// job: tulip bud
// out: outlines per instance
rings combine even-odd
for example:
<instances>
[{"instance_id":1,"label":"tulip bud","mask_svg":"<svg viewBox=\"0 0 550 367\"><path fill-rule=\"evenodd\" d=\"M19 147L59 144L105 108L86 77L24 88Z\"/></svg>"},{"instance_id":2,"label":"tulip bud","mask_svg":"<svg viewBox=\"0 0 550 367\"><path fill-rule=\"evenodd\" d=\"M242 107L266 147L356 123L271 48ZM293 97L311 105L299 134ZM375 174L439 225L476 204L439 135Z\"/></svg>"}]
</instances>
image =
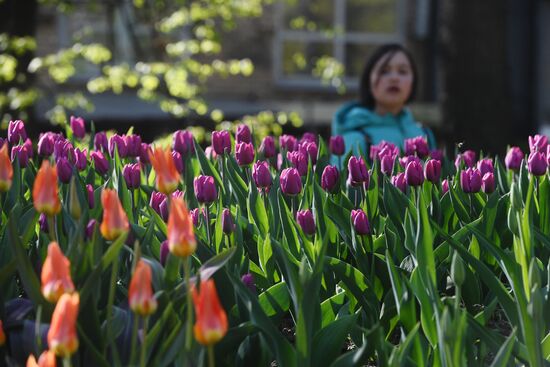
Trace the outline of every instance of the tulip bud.
<instances>
[{"instance_id":1,"label":"tulip bud","mask_svg":"<svg viewBox=\"0 0 550 367\"><path fill-rule=\"evenodd\" d=\"M58 172L58 176L60 181L65 184L69 183L72 176L73 171L73 167L72 166L69 162L67 158L61 157L63 158L58 159L56 163Z\"/></svg>"},{"instance_id":2,"label":"tulip bud","mask_svg":"<svg viewBox=\"0 0 550 367\"><path fill-rule=\"evenodd\" d=\"M159 259L162 266L165 266L168 257L169 251L168 240L164 240L160 245L160 259Z\"/></svg>"},{"instance_id":3,"label":"tulip bud","mask_svg":"<svg viewBox=\"0 0 550 367\"><path fill-rule=\"evenodd\" d=\"M29 156L27 151L27 147L23 145L17 145L12 147L11 152L11 161L15 161L16 156L20 164L18 165L22 168L23 168L27 167L29 160Z\"/></svg>"},{"instance_id":4,"label":"tulip bud","mask_svg":"<svg viewBox=\"0 0 550 367\"><path fill-rule=\"evenodd\" d=\"M449 191L449 181L446 179L444 179L442 183L442 192L443 194Z\"/></svg>"},{"instance_id":5,"label":"tulip bud","mask_svg":"<svg viewBox=\"0 0 550 367\"><path fill-rule=\"evenodd\" d=\"M250 143L252 142L250 128L245 124L242 124L238 125L237 130L235 137L236 139L236 143Z\"/></svg>"},{"instance_id":6,"label":"tulip bud","mask_svg":"<svg viewBox=\"0 0 550 367\"><path fill-rule=\"evenodd\" d=\"M477 169L479 170L482 177L488 172L494 173L493 161L491 159L487 158L481 160L477 162Z\"/></svg>"},{"instance_id":7,"label":"tulip bud","mask_svg":"<svg viewBox=\"0 0 550 367\"><path fill-rule=\"evenodd\" d=\"M310 158L313 164L317 163L317 158L318 150L317 145L315 141L306 141L306 142L299 144L299 150L303 152L306 156Z\"/></svg>"},{"instance_id":8,"label":"tulip bud","mask_svg":"<svg viewBox=\"0 0 550 367\"><path fill-rule=\"evenodd\" d=\"M270 171L269 166L266 161L257 161L253 166L252 172L252 176L257 187L262 189L266 189L270 187L272 183L272 179Z\"/></svg>"},{"instance_id":9,"label":"tulip bud","mask_svg":"<svg viewBox=\"0 0 550 367\"><path fill-rule=\"evenodd\" d=\"M38 153L39 155L44 157L48 157L52 155L54 151L54 147L55 141L54 134L50 132L46 132L48 133L41 134L38 143Z\"/></svg>"},{"instance_id":10,"label":"tulip bud","mask_svg":"<svg viewBox=\"0 0 550 367\"><path fill-rule=\"evenodd\" d=\"M438 183L440 179L441 173L441 162L437 160L433 159L429 159L425 164L424 170L424 174L426 179L434 184Z\"/></svg>"},{"instance_id":11,"label":"tulip bud","mask_svg":"<svg viewBox=\"0 0 550 367\"><path fill-rule=\"evenodd\" d=\"M70 116L70 125L71 129L73 132L73 136L77 138L78 139L82 139L85 135L86 134L85 127L85 123L83 118L79 117Z\"/></svg>"},{"instance_id":12,"label":"tulip bud","mask_svg":"<svg viewBox=\"0 0 550 367\"><path fill-rule=\"evenodd\" d=\"M345 142L342 136L338 135L334 136L331 136L329 140L329 148L332 154L339 156L343 155L345 152Z\"/></svg>"},{"instance_id":13,"label":"tulip bud","mask_svg":"<svg viewBox=\"0 0 550 367\"><path fill-rule=\"evenodd\" d=\"M279 146L281 150L283 149L289 152L293 151L297 149L297 141L295 137L291 135L288 135L284 134L286 135L281 135L279 138Z\"/></svg>"},{"instance_id":14,"label":"tulip bud","mask_svg":"<svg viewBox=\"0 0 550 367\"><path fill-rule=\"evenodd\" d=\"M135 134L130 134L132 135L124 135L123 137L127 150L127 156L130 157L136 157L140 156L141 151L141 147L142 141L140 136Z\"/></svg>"},{"instance_id":15,"label":"tulip bud","mask_svg":"<svg viewBox=\"0 0 550 367\"><path fill-rule=\"evenodd\" d=\"M254 160L254 146L250 143L241 142L236 144L235 151L235 156L237 163L241 166L246 166L251 164Z\"/></svg>"},{"instance_id":16,"label":"tulip bud","mask_svg":"<svg viewBox=\"0 0 550 367\"><path fill-rule=\"evenodd\" d=\"M48 232L49 234L48 221L47 217L45 213L41 213L39 217L39 222L40 230L47 234Z\"/></svg>"},{"instance_id":17,"label":"tulip bud","mask_svg":"<svg viewBox=\"0 0 550 367\"><path fill-rule=\"evenodd\" d=\"M406 191L407 185L404 172L401 172L396 175L391 177L391 181L392 185L396 187L402 191L404 194Z\"/></svg>"},{"instance_id":18,"label":"tulip bud","mask_svg":"<svg viewBox=\"0 0 550 367\"><path fill-rule=\"evenodd\" d=\"M305 132L300 140L300 143L311 142L317 142L317 137L314 133L310 132Z\"/></svg>"},{"instance_id":19,"label":"tulip bud","mask_svg":"<svg viewBox=\"0 0 550 367\"><path fill-rule=\"evenodd\" d=\"M228 208L224 208L222 212L222 219L221 217L222 223L222 228L223 232L227 235L229 235L234 232L235 228L235 226L231 212Z\"/></svg>"},{"instance_id":20,"label":"tulip bud","mask_svg":"<svg viewBox=\"0 0 550 367\"><path fill-rule=\"evenodd\" d=\"M246 287L253 293L256 293L256 288L253 275L252 273L245 273L241 278L241 280Z\"/></svg>"},{"instance_id":21,"label":"tulip bud","mask_svg":"<svg viewBox=\"0 0 550 367\"><path fill-rule=\"evenodd\" d=\"M24 122L20 120L16 120L14 121L10 121L8 127L7 139L10 144L13 145L19 144L20 140L25 141L27 138L27 134L25 129Z\"/></svg>"},{"instance_id":22,"label":"tulip bud","mask_svg":"<svg viewBox=\"0 0 550 367\"><path fill-rule=\"evenodd\" d=\"M315 230L316 230L314 219L312 211L308 209L309 210L301 210L297 211L296 216L296 220L302 229L303 232L308 235L312 235L315 234Z\"/></svg>"},{"instance_id":23,"label":"tulip bud","mask_svg":"<svg viewBox=\"0 0 550 367\"><path fill-rule=\"evenodd\" d=\"M291 151L287 152L287 158L298 171L301 177L307 175L308 169L308 160L307 156L304 152L300 151L294 151L290 152Z\"/></svg>"},{"instance_id":24,"label":"tulip bud","mask_svg":"<svg viewBox=\"0 0 550 367\"><path fill-rule=\"evenodd\" d=\"M167 228L167 238L170 252L174 255L180 257L186 257L191 255L195 250L197 245L193 229L192 219L182 198L174 198L171 202L170 211Z\"/></svg>"},{"instance_id":25,"label":"tulip bud","mask_svg":"<svg viewBox=\"0 0 550 367\"><path fill-rule=\"evenodd\" d=\"M72 144L67 139L63 138L60 138L54 142L54 153L53 153L56 160L62 158L68 158L70 153L74 150L74 148Z\"/></svg>"},{"instance_id":26,"label":"tulip bud","mask_svg":"<svg viewBox=\"0 0 550 367\"><path fill-rule=\"evenodd\" d=\"M421 164L421 160L418 157L411 155L408 156L404 156L400 158L399 157L399 162L403 169L407 169L406 168L409 163L414 161L415 162L419 164Z\"/></svg>"},{"instance_id":27,"label":"tulip bud","mask_svg":"<svg viewBox=\"0 0 550 367\"><path fill-rule=\"evenodd\" d=\"M165 194L159 192L153 191L151 195L149 204L151 208L157 212L157 214L161 215L160 206L161 203L166 199L166 195L163 195Z\"/></svg>"},{"instance_id":28,"label":"tulip bud","mask_svg":"<svg viewBox=\"0 0 550 367\"><path fill-rule=\"evenodd\" d=\"M370 225L367 217L365 213L362 209L351 210L351 219L355 232L360 235L365 235L370 234L371 230L370 229Z\"/></svg>"},{"instance_id":29,"label":"tulip bud","mask_svg":"<svg viewBox=\"0 0 550 367\"><path fill-rule=\"evenodd\" d=\"M50 326L47 337L49 349L61 358L69 358L78 348L79 344L76 331L76 324L78 313L80 299L78 293L70 294L65 293L60 298L53 313Z\"/></svg>"},{"instance_id":30,"label":"tulip bud","mask_svg":"<svg viewBox=\"0 0 550 367\"><path fill-rule=\"evenodd\" d=\"M338 189L339 173L338 169L334 166L329 165L324 168L321 178L321 187L327 192L331 193Z\"/></svg>"},{"instance_id":31,"label":"tulip bud","mask_svg":"<svg viewBox=\"0 0 550 367\"><path fill-rule=\"evenodd\" d=\"M199 203L204 203L209 204L216 200L217 196L217 191L214 180L213 176L208 176L200 175L194 179L194 189L196 197Z\"/></svg>"},{"instance_id":32,"label":"tulip bud","mask_svg":"<svg viewBox=\"0 0 550 367\"><path fill-rule=\"evenodd\" d=\"M193 136L191 132L186 130L179 130L174 133L173 138L172 149L180 153L181 155L185 155L189 153L195 153Z\"/></svg>"},{"instance_id":33,"label":"tulip bud","mask_svg":"<svg viewBox=\"0 0 550 367\"><path fill-rule=\"evenodd\" d=\"M538 151L534 151L529 154L527 165L528 169L530 173L536 176L541 176L545 174L547 169L547 164L545 154Z\"/></svg>"},{"instance_id":34,"label":"tulip bud","mask_svg":"<svg viewBox=\"0 0 550 367\"><path fill-rule=\"evenodd\" d=\"M191 289L196 317L196 322L194 326L194 332L196 340L201 344L207 346L213 345L223 338L227 331L228 327L227 316L220 303L213 279L201 280L200 289L198 292L195 286Z\"/></svg>"},{"instance_id":35,"label":"tulip bud","mask_svg":"<svg viewBox=\"0 0 550 367\"><path fill-rule=\"evenodd\" d=\"M37 363L36 358L32 354L28 357L26 367L56 367L56 363L55 354L51 351L43 351L39 358Z\"/></svg>"},{"instance_id":36,"label":"tulip bud","mask_svg":"<svg viewBox=\"0 0 550 367\"><path fill-rule=\"evenodd\" d=\"M366 165L362 157L352 156L348 162L348 170L349 174L347 184L356 187L365 184L365 187L368 187L370 181L370 177L366 167Z\"/></svg>"},{"instance_id":37,"label":"tulip bud","mask_svg":"<svg viewBox=\"0 0 550 367\"><path fill-rule=\"evenodd\" d=\"M165 197L159 205L159 214L165 223L168 220L169 216L169 210L168 205L169 205L167 197Z\"/></svg>"},{"instance_id":38,"label":"tulip bud","mask_svg":"<svg viewBox=\"0 0 550 367\"><path fill-rule=\"evenodd\" d=\"M406 167L405 172L405 179L408 185L412 187L423 185L422 184L424 180L422 165L415 161L410 161Z\"/></svg>"},{"instance_id":39,"label":"tulip bud","mask_svg":"<svg viewBox=\"0 0 550 367\"><path fill-rule=\"evenodd\" d=\"M381 172L385 174L386 175L391 176L393 172L393 169L395 160L395 156L388 154L381 156L380 161Z\"/></svg>"},{"instance_id":40,"label":"tulip bud","mask_svg":"<svg viewBox=\"0 0 550 367\"><path fill-rule=\"evenodd\" d=\"M266 136L262 141L259 149L259 153L262 154L267 159L275 156L276 154L275 142L272 136Z\"/></svg>"},{"instance_id":41,"label":"tulip bud","mask_svg":"<svg viewBox=\"0 0 550 367\"><path fill-rule=\"evenodd\" d=\"M423 158L429 155L429 148L427 142L425 138L421 136L419 136L409 139L405 139L405 155L413 155L416 153L417 157Z\"/></svg>"},{"instance_id":42,"label":"tulip bud","mask_svg":"<svg viewBox=\"0 0 550 367\"><path fill-rule=\"evenodd\" d=\"M136 163L132 164L126 164L123 168L123 176L128 189L136 189L140 187L141 176L140 169L140 165Z\"/></svg>"},{"instance_id":43,"label":"tulip bud","mask_svg":"<svg viewBox=\"0 0 550 367\"><path fill-rule=\"evenodd\" d=\"M93 234L98 223L97 220L93 219L91 219L88 223L85 230L85 235L86 239L92 239L93 235Z\"/></svg>"},{"instance_id":44,"label":"tulip bud","mask_svg":"<svg viewBox=\"0 0 550 367\"><path fill-rule=\"evenodd\" d=\"M231 140L230 133L225 130L220 131L213 131L211 141L212 139L212 146L214 150L217 155L222 155L226 153L231 153Z\"/></svg>"},{"instance_id":45,"label":"tulip bud","mask_svg":"<svg viewBox=\"0 0 550 367\"><path fill-rule=\"evenodd\" d=\"M115 134L109 139L108 148L110 156L113 157L115 156L115 149L117 149L119 157L123 158L127 157L128 153L128 149L126 145L126 143L123 137L117 134Z\"/></svg>"},{"instance_id":46,"label":"tulip bud","mask_svg":"<svg viewBox=\"0 0 550 367\"><path fill-rule=\"evenodd\" d=\"M547 136L538 134L533 137L531 136L528 137L530 151L531 153L535 152L539 152L543 153L547 150L548 140Z\"/></svg>"},{"instance_id":47,"label":"tulip bud","mask_svg":"<svg viewBox=\"0 0 550 367\"><path fill-rule=\"evenodd\" d=\"M109 163L101 151L93 151L90 153L90 157L94 164L95 170L101 175L102 175L106 174L109 170Z\"/></svg>"},{"instance_id":48,"label":"tulip bud","mask_svg":"<svg viewBox=\"0 0 550 367\"><path fill-rule=\"evenodd\" d=\"M483 191L487 194L489 194L495 191L495 186L494 175L492 172L488 172L483 175L482 180L482 184L481 186Z\"/></svg>"},{"instance_id":49,"label":"tulip bud","mask_svg":"<svg viewBox=\"0 0 550 367\"><path fill-rule=\"evenodd\" d=\"M452 258L451 269L451 277L454 283L457 287L461 287L464 283L465 277L465 269L464 264L461 258L456 251L455 251Z\"/></svg>"},{"instance_id":50,"label":"tulip bud","mask_svg":"<svg viewBox=\"0 0 550 367\"><path fill-rule=\"evenodd\" d=\"M198 227L200 223L200 220L201 212L199 208L194 208L196 209L192 209L190 212L192 218L193 224L196 227Z\"/></svg>"},{"instance_id":51,"label":"tulip bud","mask_svg":"<svg viewBox=\"0 0 550 367\"><path fill-rule=\"evenodd\" d=\"M149 156L156 175L156 186L159 191L167 195L173 192L178 187L181 177L176 167L171 151L168 149L155 148L154 150L151 150Z\"/></svg>"},{"instance_id":52,"label":"tulip bud","mask_svg":"<svg viewBox=\"0 0 550 367\"><path fill-rule=\"evenodd\" d=\"M41 273L41 282L42 286L41 290L45 299L52 303L56 303L63 294L74 292L75 288L70 273L70 262L63 254L57 242L51 242L48 247L48 253L43 265Z\"/></svg>"},{"instance_id":53,"label":"tulip bud","mask_svg":"<svg viewBox=\"0 0 550 367\"><path fill-rule=\"evenodd\" d=\"M127 216L121 204L116 191L111 189L103 189L101 196L101 200L104 211L103 212L103 219L100 228L101 233L106 240L116 240L121 235L128 232L130 228Z\"/></svg>"},{"instance_id":54,"label":"tulip bud","mask_svg":"<svg viewBox=\"0 0 550 367\"><path fill-rule=\"evenodd\" d=\"M443 161L444 154L443 151L438 149L433 149L435 150L431 150L430 153L431 158L437 160L441 162Z\"/></svg>"},{"instance_id":55,"label":"tulip bud","mask_svg":"<svg viewBox=\"0 0 550 367\"><path fill-rule=\"evenodd\" d=\"M8 145L3 143L0 147L0 192L7 192L10 188L12 183L13 175L13 168L12 164L8 155Z\"/></svg>"},{"instance_id":56,"label":"tulip bud","mask_svg":"<svg viewBox=\"0 0 550 367\"><path fill-rule=\"evenodd\" d=\"M57 176L57 170L55 166L51 166L48 160L43 160L41 167L38 171L33 185L33 189L32 193L34 206L37 212L49 215L54 215L60 212L61 208L61 205L58 193Z\"/></svg>"},{"instance_id":57,"label":"tulip bud","mask_svg":"<svg viewBox=\"0 0 550 367\"><path fill-rule=\"evenodd\" d=\"M86 158L87 151L85 150L81 151L79 148L75 148L77 149L74 149L74 157L75 159L74 164L76 168L80 171L82 171L86 169L87 163L87 156Z\"/></svg>"},{"instance_id":58,"label":"tulip bud","mask_svg":"<svg viewBox=\"0 0 550 367\"><path fill-rule=\"evenodd\" d=\"M205 149L205 156L209 159L214 160L217 158L217 154L212 146L207 146Z\"/></svg>"},{"instance_id":59,"label":"tulip bud","mask_svg":"<svg viewBox=\"0 0 550 367\"><path fill-rule=\"evenodd\" d=\"M89 208L92 209L95 207L95 199L93 186L91 184L87 184L86 186L87 196L88 200Z\"/></svg>"},{"instance_id":60,"label":"tulip bud","mask_svg":"<svg viewBox=\"0 0 550 367\"><path fill-rule=\"evenodd\" d=\"M94 137L94 146L95 150L105 152L109 151L108 150L108 141L107 136L105 132L101 131L101 132L96 133Z\"/></svg>"},{"instance_id":61,"label":"tulip bud","mask_svg":"<svg viewBox=\"0 0 550 367\"><path fill-rule=\"evenodd\" d=\"M480 191L482 182L481 177L479 170L473 168L469 168L466 170L462 170L460 176L460 182L462 190L466 193L476 193Z\"/></svg>"},{"instance_id":62,"label":"tulip bud","mask_svg":"<svg viewBox=\"0 0 550 367\"><path fill-rule=\"evenodd\" d=\"M130 309L135 313L143 317L149 316L155 312L157 308L157 302L154 296L152 288L152 274L151 267L144 260L140 259L137 264L129 286L128 297Z\"/></svg>"},{"instance_id":63,"label":"tulip bud","mask_svg":"<svg viewBox=\"0 0 550 367\"><path fill-rule=\"evenodd\" d=\"M281 190L284 194L293 196L299 194L302 190L302 184L300 175L297 169L293 168L287 168L282 171L280 178L280 182Z\"/></svg>"}]
</instances>

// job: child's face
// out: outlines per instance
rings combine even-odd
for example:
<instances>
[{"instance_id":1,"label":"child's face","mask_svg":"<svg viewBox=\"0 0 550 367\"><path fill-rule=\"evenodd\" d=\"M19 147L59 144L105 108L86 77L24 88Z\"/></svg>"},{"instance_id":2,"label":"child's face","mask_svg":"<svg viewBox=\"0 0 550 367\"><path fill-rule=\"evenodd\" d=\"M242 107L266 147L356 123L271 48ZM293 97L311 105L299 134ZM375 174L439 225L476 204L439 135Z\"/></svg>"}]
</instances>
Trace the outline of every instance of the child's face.
<instances>
[{"instance_id":1,"label":"child's face","mask_svg":"<svg viewBox=\"0 0 550 367\"><path fill-rule=\"evenodd\" d=\"M383 56L377 63L373 69L370 76L371 90L377 107L381 107L388 111L397 112L401 110L406 102L410 95L414 78L411 65L406 55L403 52L399 51L392 55L390 60L386 62L387 55Z\"/></svg>"}]
</instances>

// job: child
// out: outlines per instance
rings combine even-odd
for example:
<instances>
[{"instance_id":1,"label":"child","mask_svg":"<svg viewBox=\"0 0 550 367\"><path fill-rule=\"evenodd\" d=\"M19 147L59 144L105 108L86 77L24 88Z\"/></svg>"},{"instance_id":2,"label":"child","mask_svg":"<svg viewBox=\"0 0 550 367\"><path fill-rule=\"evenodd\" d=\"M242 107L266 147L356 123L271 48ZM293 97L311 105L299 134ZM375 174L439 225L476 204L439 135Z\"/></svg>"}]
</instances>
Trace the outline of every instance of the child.
<instances>
[{"instance_id":1,"label":"child","mask_svg":"<svg viewBox=\"0 0 550 367\"><path fill-rule=\"evenodd\" d=\"M423 136L427 138L430 149L435 149L435 140L430 130L415 122L411 112L404 106L414 98L417 81L417 75L415 63L409 51L399 44L388 44L380 47L375 51L366 64L360 82L359 101L346 104L337 111L332 121L332 135L343 135L347 152L353 149L353 154L357 155L361 152L368 157L371 145L376 145L383 140L394 144L403 150L404 140L418 136Z\"/></svg>"}]
</instances>

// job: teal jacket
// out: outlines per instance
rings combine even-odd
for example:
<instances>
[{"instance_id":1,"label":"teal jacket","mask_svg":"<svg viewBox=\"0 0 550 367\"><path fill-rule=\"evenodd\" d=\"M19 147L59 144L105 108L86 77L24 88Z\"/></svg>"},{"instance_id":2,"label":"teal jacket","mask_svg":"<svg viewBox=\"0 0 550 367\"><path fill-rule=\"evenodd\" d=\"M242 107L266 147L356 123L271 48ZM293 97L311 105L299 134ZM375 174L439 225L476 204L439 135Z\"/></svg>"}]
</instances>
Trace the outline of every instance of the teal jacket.
<instances>
[{"instance_id":1,"label":"teal jacket","mask_svg":"<svg viewBox=\"0 0 550 367\"><path fill-rule=\"evenodd\" d=\"M430 149L435 149L436 147L434 136L430 129L423 127L415 121L409 110L405 108L397 115L388 114L381 116L363 106L357 102L352 102L344 105L335 113L332 123L332 135L342 135L344 139L346 148L346 153L353 149L353 155L358 155L362 151L368 158L370 149L370 145L375 145L379 143L383 140L393 143L403 151L404 147L404 139L413 138L421 135L427 138Z\"/></svg>"}]
</instances>

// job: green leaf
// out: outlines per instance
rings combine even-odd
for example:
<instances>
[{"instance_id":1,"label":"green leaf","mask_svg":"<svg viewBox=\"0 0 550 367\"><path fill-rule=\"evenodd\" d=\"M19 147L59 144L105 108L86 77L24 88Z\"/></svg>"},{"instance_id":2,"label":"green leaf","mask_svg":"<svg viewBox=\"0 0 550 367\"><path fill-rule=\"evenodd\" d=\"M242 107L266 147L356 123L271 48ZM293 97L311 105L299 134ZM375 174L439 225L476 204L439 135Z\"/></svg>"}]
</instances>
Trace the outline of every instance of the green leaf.
<instances>
[{"instance_id":1,"label":"green leaf","mask_svg":"<svg viewBox=\"0 0 550 367\"><path fill-rule=\"evenodd\" d=\"M336 319L341 308L343 307L346 296L346 291L334 295L327 299L321 303L321 318L322 322L321 327L323 328L327 326Z\"/></svg>"},{"instance_id":2,"label":"green leaf","mask_svg":"<svg viewBox=\"0 0 550 367\"><path fill-rule=\"evenodd\" d=\"M263 292L259 295L258 300L259 304L266 315L266 316L271 317L278 318L288 311L290 305L290 301L288 289L286 282L280 282Z\"/></svg>"},{"instance_id":3,"label":"green leaf","mask_svg":"<svg viewBox=\"0 0 550 367\"><path fill-rule=\"evenodd\" d=\"M211 258L207 261L203 263L203 265L199 268L198 273L200 274L201 280L205 280L210 278L228 262L232 257L235 253L237 249L236 247L232 247L223 251L215 256Z\"/></svg>"},{"instance_id":4,"label":"green leaf","mask_svg":"<svg viewBox=\"0 0 550 367\"><path fill-rule=\"evenodd\" d=\"M263 237L270 231L269 224L266 209L264 203L264 198L259 196L257 188L253 180L251 180L248 189L249 191L247 203L248 205L248 214L249 220L257 226Z\"/></svg>"},{"instance_id":5,"label":"green leaf","mask_svg":"<svg viewBox=\"0 0 550 367\"><path fill-rule=\"evenodd\" d=\"M342 353L340 353L342 345L350 331L357 321L357 314L345 316L332 322L327 326L320 330L314 337L312 347L312 366L322 366L332 362Z\"/></svg>"},{"instance_id":6,"label":"green leaf","mask_svg":"<svg viewBox=\"0 0 550 367\"><path fill-rule=\"evenodd\" d=\"M431 287L436 288L436 273L434 255L434 239L427 211L423 191L418 189L419 198L418 207L418 216L416 246L416 258L418 262L418 267L425 278L424 279L425 282L431 281Z\"/></svg>"},{"instance_id":7,"label":"green leaf","mask_svg":"<svg viewBox=\"0 0 550 367\"><path fill-rule=\"evenodd\" d=\"M516 334L517 329L515 327L512 332L500 348L491 365L491 367L497 367L504 366L508 365L512 352L512 349L514 345Z\"/></svg>"}]
</instances>

